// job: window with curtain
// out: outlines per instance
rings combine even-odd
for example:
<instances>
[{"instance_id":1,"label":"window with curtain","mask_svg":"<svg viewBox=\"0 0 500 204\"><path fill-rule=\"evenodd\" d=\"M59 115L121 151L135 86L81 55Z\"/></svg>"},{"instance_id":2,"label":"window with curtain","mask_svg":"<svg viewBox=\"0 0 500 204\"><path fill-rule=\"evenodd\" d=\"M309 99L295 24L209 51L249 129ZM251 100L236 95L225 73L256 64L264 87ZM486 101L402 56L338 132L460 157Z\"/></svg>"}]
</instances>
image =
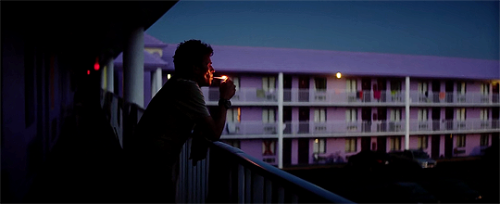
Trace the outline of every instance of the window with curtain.
<instances>
[{"instance_id":1,"label":"window with curtain","mask_svg":"<svg viewBox=\"0 0 500 204\"><path fill-rule=\"evenodd\" d=\"M466 117L466 109L464 108L457 108L456 111L456 120L459 121L465 121Z\"/></svg>"},{"instance_id":2,"label":"window with curtain","mask_svg":"<svg viewBox=\"0 0 500 204\"><path fill-rule=\"evenodd\" d=\"M418 112L418 121L420 122L424 122L428 120L428 109L419 109Z\"/></svg>"},{"instance_id":3,"label":"window with curtain","mask_svg":"<svg viewBox=\"0 0 500 204\"><path fill-rule=\"evenodd\" d=\"M345 143L345 152L349 153L352 152L356 152L356 147L357 145L356 138L346 138Z\"/></svg>"},{"instance_id":4,"label":"window with curtain","mask_svg":"<svg viewBox=\"0 0 500 204\"><path fill-rule=\"evenodd\" d=\"M316 108L314 111L314 122L319 123L326 122L326 108Z\"/></svg>"},{"instance_id":5,"label":"window with curtain","mask_svg":"<svg viewBox=\"0 0 500 204\"><path fill-rule=\"evenodd\" d=\"M390 121L393 122L397 122L401 121L402 116L401 115L401 110L399 109L390 109Z\"/></svg>"},{"instance_id":6,"label":"window with curtain","mask_svg":"<svg viewBox=\"0 0 500 204\"><path fill-rule=\"evenodd\" d=\"M456 146L459 147L465 147L466 145L466 139L465 135L460 135L456 136Z\"/></svg>"},{"instance_id":7,"label":"window with curtain","mask_svg":"<svg viewBox=\"0 0 500 204\"><path fill-rule=\"evenodd\" d=\"M324 77L316 77L314 78L315 86L315 90L320 91L326 91L327 83L327 79Z\"/></svg>"},{"instance_id":8,"label":"window with curtain","mask_svg":"<svg viewBox=\"0 0 500 204\"><path fill-rule=\"evenodd\" d=\"M262 141L262 154L265 156L275 155L277 153L275 152L276 146L276 141L274 140L267 139Z\"/></svg>"},{"instance_id":9,"label":"window with curtain","mask_svg":"<svg viewBox=\"0 0 500 204\"><path fill-rule=\"evenodd\" d=\"M480 139L480 145L481 147L485 147L489 145L489 135L487 134L481 134Z\"/></svg>"},{"instance_id":10,"label":"window with curtain","mask_svg":"<svg viewBox=\"0 0 500 204\"><path fill-rule=\"evenodd\" d=\"M346 82L346 92L349 93L353 93L357 92L357 83L356 79L347 79Z\"/></svg>"},{"instance_id":11,"label":"window with curtain","mask_svg":"<svg viewBox=\"0 0 500 204\"><path fill-rule=\"evenodd\" d=\"M489 94L490 84L488 83L483 83L482 85L481 83L480 89L480 93L483 95L487 95Z\"/></svg>"},{"instance_id":12,"label":"window with curtain","mask_svg":"<svg viewBox=\"0 0 500 204\"><path fill-rule=\"evenodd\" d=\"M274 91L276 88L276 81L275 77L263 77L262 80L262 84L263 90L267 92L268 91Z\"/></svg>"},{"instance_id":13,"label":"window with curtain","mask_svg":"<svg viewBox=\"0 0 500 204\"><path fill-rule=\"evenodd\" d=\"M318 138L314 140L313 151L313 153L325 153L326 151L326 139L322 138Z\"/></svg>"},{"instance_id":14,"label":"window with curtain","mask_svg":"<svg viewBox=\"0 0 500 204\"><path fill-rule=\"evenodd\" d=\"M480 110L480 120L483 121L488 121L489 119L489 110L490 109L484 108Z\"/></svg>"},{"instance_id":15,"label":"window with curtain","mask_svg":"<svg viewBox=\"0 0 500 204\"><path fill-rule=\"evenodd\" d=\"M418 85L418 93L425 94L428 90L428 83L426 82L419 82Z\"/></svg>"},{"instance_id":16,"label":"window with curtain","mask_svg":"<svg viewBox=\"0 0 500 204\"><path fill-rule=\"evenodd\" d=\"M389 143L390 149L392 151L397 151L401 150L401 137L391 137L389 140L390 145Z\"/></svg>"},{"instance_id":17,"label":"window with curtain","mask_svg":"<svg viewBox=\"0 0 500 204\"><path fill-rule=\"evenodd\" d=\"M428 136L418 136L418 141L417 148L422 149L427 149L428 147Z\"/></svg>"},{"instance_id":18,"label":"window with curtain","mask_svg":"<svg viewBox=\"0 0 500 204\"><path fill-rule=\"evenodd\" d=\"M347 110L346 108L346 122L356 122L357 120L357 109L352 108L348 108Z\"/></svg>"},{"instance_id":19,"label":"window with curtain","mask_svg":"<svg viewBox=\"0 0 500 204\"><path fill-rule=\"evenodd\" d=\"M466 92L466 82L457 82L457 93L460 94L465 94Z\"/></svg>"},{"instance_id":20,"label":"window with curtain","mask_svg":"<svg viewBox=\"0 0 500 204\"><path fill-rule=\"evenodd\" d=\"M262 114L262 119L263 123L274 123L276 121L275 114L275 110L270 108L264 108Z\"/></svg>"},{"instance_id":21,"label":"window with curtain","mask_svg":"<svg viewBox=\"0 0 500 204\"><path fill-rule=\"evenodd\" d=\"M241 120L241 110L238 106L237 108L231 108L227 110L227 114L226 119L227 122L240 122Z\"/></svg>"}]
</instances>

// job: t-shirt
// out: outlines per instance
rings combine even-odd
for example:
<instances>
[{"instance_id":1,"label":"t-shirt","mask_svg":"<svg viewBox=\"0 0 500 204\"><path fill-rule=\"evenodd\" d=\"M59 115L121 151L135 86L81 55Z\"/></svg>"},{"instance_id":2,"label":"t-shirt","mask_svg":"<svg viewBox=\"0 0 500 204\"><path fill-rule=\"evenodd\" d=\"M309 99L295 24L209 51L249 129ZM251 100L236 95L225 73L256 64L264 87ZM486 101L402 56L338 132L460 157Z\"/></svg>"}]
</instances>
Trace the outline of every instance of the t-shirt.
<instances>
[{"instance_id":1,"label":"t-shirt","mask_svg":"<svg viewBox=\"0 0 500 204\"><path fill-rule=\"evenodd\" d=\"M189 80L177 78L172 78L164 85L151 101L145 111L136 129L135 136L144 145L143 148L152 148L160 150L168 156L177 157L183 145L188 138L195 126L195 122L204 117L210 116L209 112L206 106L204 97L200 88L196 82Z\"/></svg>"}]
</instances>

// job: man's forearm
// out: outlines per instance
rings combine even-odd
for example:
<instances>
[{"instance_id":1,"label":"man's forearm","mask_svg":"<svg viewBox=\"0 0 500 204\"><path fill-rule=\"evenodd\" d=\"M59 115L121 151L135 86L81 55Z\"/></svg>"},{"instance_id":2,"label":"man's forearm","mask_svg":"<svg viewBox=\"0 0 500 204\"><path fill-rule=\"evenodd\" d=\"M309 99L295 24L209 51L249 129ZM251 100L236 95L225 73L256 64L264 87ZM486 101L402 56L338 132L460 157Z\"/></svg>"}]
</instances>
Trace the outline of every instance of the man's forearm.
<instances>
[{"instance_id":1,"label":"man's forearm","mask_svg":"<svg viewBox=\"0 0 500 204\"><path fill-rule=\"evenodd\" d=\"M220 137L224 128L226 120L227 110L224 106L218 106L212 109L213 113L211 113L213 117L212 117L215 123L215 134L216 132L215 138L212 139L214 140L218 140Z\"/></svg>"}]
</instances>

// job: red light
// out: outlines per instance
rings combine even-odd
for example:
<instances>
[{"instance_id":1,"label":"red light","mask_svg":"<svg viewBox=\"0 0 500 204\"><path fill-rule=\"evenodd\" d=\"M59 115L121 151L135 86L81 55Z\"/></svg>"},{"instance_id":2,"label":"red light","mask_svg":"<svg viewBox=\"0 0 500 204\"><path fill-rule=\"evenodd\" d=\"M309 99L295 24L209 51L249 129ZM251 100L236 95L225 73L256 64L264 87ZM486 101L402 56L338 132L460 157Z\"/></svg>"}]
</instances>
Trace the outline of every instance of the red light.
<instances>
[{"instance_id":1,"label":"red light","mask_svg":"<svg viewBox=\"0 0 500 204\"><path fill-rule=\"evenodd\" d=\"M99 70L100 66L97 62L94 64L94 68L97 72Z\"/></svg>"},{"instance_id":2,"label":"red light","mask_svg":"<svg viewBox=\"0 0 500 204\"><path fill-rule=\"evenodd\" d=\"M98 71L100 67L98 58L96 58L96 61L94 65L94 69L97 71Z\"/></svg>"},{"instance_id":3,"label":"red light","mask_svg":"<svg viewBox=\"0 0 500 204\"><path fill-rule=\"evenodd\" d=\"M87 70L87 75L90 75L90 70Z\"/></svg>"}]
</instances>

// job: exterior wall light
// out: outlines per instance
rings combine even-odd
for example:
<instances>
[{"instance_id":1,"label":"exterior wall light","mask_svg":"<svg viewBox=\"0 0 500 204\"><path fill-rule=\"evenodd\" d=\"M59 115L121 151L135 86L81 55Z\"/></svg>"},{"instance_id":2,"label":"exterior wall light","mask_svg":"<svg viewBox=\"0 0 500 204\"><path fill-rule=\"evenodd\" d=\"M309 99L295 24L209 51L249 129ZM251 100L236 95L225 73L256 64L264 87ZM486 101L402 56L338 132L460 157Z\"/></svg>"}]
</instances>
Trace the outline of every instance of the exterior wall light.
<instances>
[{"instance_id":1,"label":"exterior wall light","mask_svg":"<svg viewBox=\"0 0 500 204\"><path fill-rule=\"evenodd\" d=\"M337 71L336 76L339 80L341 78L341 74L342 73L338 72Z\"/></svg>"}]
</instances>

